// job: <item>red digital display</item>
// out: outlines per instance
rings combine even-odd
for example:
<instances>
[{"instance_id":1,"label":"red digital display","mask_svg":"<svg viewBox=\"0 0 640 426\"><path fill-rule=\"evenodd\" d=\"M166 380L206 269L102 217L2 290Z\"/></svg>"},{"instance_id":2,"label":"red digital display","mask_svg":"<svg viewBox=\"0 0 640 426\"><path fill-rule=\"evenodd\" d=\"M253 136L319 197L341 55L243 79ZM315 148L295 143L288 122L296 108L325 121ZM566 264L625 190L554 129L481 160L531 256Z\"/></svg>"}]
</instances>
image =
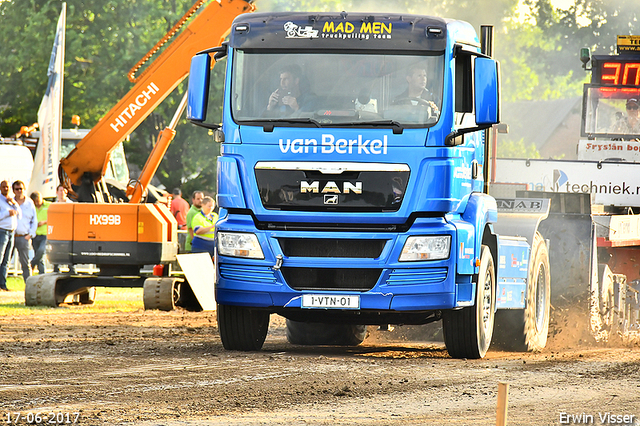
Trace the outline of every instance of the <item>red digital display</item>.
<instances>
[{"instance_id":1,"label":"red digital display","mask_svg":"<svg viewBox=\"0 0 640 426\"><path fill-rule=\"evenodd\" d=\"M635 62L617 61L605 61L601 62L600 75L601 84L620 86L640 86L640 61Z\"/></svg>"}]
</instances>

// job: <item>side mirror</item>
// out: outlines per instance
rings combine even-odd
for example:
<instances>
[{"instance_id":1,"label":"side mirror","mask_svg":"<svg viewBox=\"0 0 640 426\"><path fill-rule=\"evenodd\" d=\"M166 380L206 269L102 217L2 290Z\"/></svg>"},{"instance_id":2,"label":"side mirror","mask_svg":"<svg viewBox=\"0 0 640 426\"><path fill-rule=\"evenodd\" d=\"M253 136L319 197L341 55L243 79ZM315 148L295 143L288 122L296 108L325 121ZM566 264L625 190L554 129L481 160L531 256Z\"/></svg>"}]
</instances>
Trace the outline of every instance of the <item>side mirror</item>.
<instances>
[{"instance_id":1,"label":"side mirror","mask_svg":"<svg viewBox=\"0 0 640 426\"><path fill-rule=\"evenodd\" d=\"M193 57L191 63L188 85L188 94L187 119L196 122L203 122L206 118L209 89L209 84L211 64L211 59L209 53L202 53Z\"/></svg>"},{"instance_id":2,"label":"side mirror","mask_svg":"<svg viewBox=\"0 0 640 426\"><path fill-rule=\"evenodd\" d=\"M476 125L491 125L499 123L499 100L500 96L499 91L499 66L498 62L490 58L479 57L475 58L474 76Z\"/></svg>"},{"instance_id":3,"label":"side mirror","mask_svg":"<svg viewBox=\"0 0 640 426\"><path fill-rule=\"evenodd\" d=\"M216 52L213 57L216 62L226 57L228 53L228 42L224 41L221 45L216 48L215 52Z\"/></svg>"}]
</instances>

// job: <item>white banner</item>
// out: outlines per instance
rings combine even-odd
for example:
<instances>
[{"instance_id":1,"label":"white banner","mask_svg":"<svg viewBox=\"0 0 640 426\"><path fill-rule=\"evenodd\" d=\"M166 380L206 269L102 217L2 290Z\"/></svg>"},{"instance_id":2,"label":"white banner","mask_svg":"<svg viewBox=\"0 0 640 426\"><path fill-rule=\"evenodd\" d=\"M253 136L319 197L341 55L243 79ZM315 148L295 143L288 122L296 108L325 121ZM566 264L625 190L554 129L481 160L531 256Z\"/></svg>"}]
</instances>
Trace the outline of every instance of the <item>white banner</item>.
<instances>
[{"instance_id":1,"label":"white banner","mask_svg":"<svg viewBox=\"0 0 640 426\"><path fill-rule=\"evenodd\" d=\"M496 164L496 182L526 184L529 190L568 193L586 193L593 194L596 204L640 207L640 175L638 171L639 165L627 162L611 162L556 160L546 160L534 159L530 160L498 158Z\"/></svg>"},{"instance_id":2,"label":"white banner","mask_svg":"<svg viewBox=\"0 0 640 426\"><path fill-rule=\"evenodd\" d=\"M56 34L47 74L48 80L47 88L38 111L38 121L41 135L36 150L33 170L28 190L28 195L37 190L46 198L56 197L56 189L58 182L57 171L59 164L59 154L61 139L63 88L65 41L66 11L66 3L62 3L62 10L57 25Z\"/></svg>"}]
</instances>

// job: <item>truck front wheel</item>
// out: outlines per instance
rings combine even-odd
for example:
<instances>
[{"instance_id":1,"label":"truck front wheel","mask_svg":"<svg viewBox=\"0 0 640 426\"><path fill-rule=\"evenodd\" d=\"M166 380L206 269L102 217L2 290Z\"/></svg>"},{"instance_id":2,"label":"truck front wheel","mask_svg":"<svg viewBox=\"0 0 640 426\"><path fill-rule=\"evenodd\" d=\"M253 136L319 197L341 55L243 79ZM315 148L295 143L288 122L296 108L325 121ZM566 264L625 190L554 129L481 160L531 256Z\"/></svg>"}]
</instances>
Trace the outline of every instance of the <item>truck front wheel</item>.
<instances>
[{"instance_id":1,"label":"truck front wheel","mask_svg":"<svg viewBox=\"0 0 640 426\"><path fill-rule=\"evenodd\" d=\"M265 341L268 330L270 315L267 311L256 310L245 307L225 305L217 304L217 317L219 332L224 348L228 350L251 351L257 351L261 349Z\"/></svg>"},{"instance_id":2,"label":"truck front wheel","mask_svg":"<svg viewBox=\"0 0 640 426\"><path fill-rule=\"evenodd\" d=\"M493 332L495 314L496 292L496 280L493 256L488 246L482 246L479 272L477 277L475 305L457 310L451 310L443 311L442 316L444 339L447 350L452 358L463 358L476 359L484 357L490 345Z\"/></svg>"},{"instance_id":3,"label":"truck front wheel","mask_svg":"<svg viewBox=\"0 0 640 426\"><path fill-rule=\"evenodd\" d=\"M499 310L496 314L496 329L493 337L496 345L502 349L514 351L537 351L542 349L546 346L550 317L550 270L548 252L544 240L540 234L536 233L531 251L531 259L527 288L525 309L511 309Z\"/></svg>"}]
</instances>

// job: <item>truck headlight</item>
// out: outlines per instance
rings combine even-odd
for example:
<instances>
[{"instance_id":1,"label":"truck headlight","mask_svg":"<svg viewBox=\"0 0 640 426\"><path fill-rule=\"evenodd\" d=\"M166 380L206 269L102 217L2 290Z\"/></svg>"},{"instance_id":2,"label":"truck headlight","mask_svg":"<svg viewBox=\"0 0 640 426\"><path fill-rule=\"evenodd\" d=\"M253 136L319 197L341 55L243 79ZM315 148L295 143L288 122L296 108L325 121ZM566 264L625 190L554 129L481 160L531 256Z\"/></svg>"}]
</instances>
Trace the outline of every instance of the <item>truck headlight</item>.
<instances>
[{"instance_id":1,"label":"truck headlight","mask_svg":"<svg viewBox=\"0 0 640 426\"><path fill-rule=\"evenodd\" d=\"M247 258L264 259L264 255L259 243L256 235L251 233L242 233L220 232L218 234L218 253L222 255Z\"/></svg>"},{"instance_id":2,"label":"truck headlight","mask_svg":"<svg viewBox=\"0 0 640 426\"><path fill-rule=\"evenodd\" d=\"M398 261L410 261L433 260L444 259L448 258L450 250L450 245L451 237L447 235L447 236L410 236L405 243Z\"/></svg>"}]
</instances>

